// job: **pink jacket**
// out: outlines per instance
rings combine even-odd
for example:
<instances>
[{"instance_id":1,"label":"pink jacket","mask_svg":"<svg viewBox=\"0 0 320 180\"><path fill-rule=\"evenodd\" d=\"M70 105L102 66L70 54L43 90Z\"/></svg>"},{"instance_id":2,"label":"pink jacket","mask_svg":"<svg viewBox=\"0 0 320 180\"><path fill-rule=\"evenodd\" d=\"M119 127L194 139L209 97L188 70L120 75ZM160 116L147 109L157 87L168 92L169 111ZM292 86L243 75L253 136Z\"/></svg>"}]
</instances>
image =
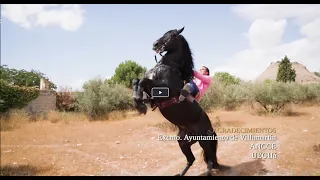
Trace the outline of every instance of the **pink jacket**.
<instances>
[{"instance_id":1,"label":"pink jacket","mask_svg":"<svg viewBox=\"0 0 320 180\"><path fill-rule=\"evenodd\" d=\"M202 75L200 72L196 71L194 71L194 73L195 79L193 80L199 89L200 93L200 95L197 100L200 101L200 100L203 96L209 87L210 87L211 83L211 77L206 75Z\"/></svg>"}]
</instances>

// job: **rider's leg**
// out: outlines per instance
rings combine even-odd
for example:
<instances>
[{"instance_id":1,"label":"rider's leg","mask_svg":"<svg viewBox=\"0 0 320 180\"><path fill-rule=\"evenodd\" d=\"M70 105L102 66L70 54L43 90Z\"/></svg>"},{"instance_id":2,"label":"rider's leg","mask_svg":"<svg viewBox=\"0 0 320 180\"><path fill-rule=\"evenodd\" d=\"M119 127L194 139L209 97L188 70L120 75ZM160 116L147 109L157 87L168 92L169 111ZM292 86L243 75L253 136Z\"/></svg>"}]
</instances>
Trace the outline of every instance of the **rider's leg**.
<instances>
[{"instance_id":1,"label":"rider's leg","mask_svg":"<svg viewBox=\"0 0 320 180\"><path fill-rule=\"evenodd\" d=\"M194 86L196 85L192 82L194 81L189 81L191 82L186 83L181 91L181 93L179 97L179 101L184 101L186 97L190 94L192 94L195 88Z\"/></svg>"},{"instance_id":2,"label":"rider's leg","mask_svg":"<svg viewBox=\"0 0 320 180\"><path fill-rule=\"evenodd\" d=\"M186 97L190 102L193 102L195 99L197 102L198 97L200 94L199 88L197 86L193 81L190 81L190 82L186 84L182 90L180 92L179 100L181 101L185 100Z\"/></svg>"}]
</instances>

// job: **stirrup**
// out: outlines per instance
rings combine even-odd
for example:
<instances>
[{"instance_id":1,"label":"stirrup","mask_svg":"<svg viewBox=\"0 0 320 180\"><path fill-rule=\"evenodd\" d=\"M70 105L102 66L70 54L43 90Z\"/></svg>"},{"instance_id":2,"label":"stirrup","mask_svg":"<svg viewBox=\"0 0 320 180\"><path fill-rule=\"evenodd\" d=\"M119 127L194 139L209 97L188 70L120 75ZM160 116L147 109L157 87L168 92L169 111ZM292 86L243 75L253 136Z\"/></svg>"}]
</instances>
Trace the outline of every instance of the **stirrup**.
<instances>
[{"instance_id":1,"label":"stirrup","mask_svg":"<svg viewBox=\"0 0 320 180\"><path fill-rule=\"evenodd\" d=\"M181 95L186 98L191 94L186 90L182 89L180 92L180 96Z\"/></svg>"},{"instance_id":2,"label":"stirrup","mask_svg":"<svg viewBox=\"0 0 320 180\"><path fill-rule=\"evenodd\" d=\"M190 94L187 90L183 89L181 90L180 91L179 102L179 103L186 100L186 97L187 99ZM180 99L182 96L183 98L183 100Z\"/></svg>"}]
</instances>

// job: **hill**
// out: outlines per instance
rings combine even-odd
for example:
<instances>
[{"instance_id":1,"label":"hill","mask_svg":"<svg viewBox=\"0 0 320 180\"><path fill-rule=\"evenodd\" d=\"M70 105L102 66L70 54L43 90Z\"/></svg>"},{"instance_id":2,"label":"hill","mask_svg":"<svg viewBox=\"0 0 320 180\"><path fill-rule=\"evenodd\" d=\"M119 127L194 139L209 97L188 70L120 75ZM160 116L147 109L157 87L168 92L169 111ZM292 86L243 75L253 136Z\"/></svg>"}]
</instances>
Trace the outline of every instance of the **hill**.
<instances>
[{"instance_id":1,"label":"hill","mask_svg":"<svg viewBox=\"0 0 320 180\"><path fill-rule=\"evenodd\" d=\"M311 72L303 65L297 62L292 62L292 66L294 70L295 68L296 74L296 82L299 83L303 84L316 83L320 83L320 77L316 76L315 74ZM279 64L281 62L277 61L270 64L267 68L256 80L256 82L260 82L264 81L268 79L272 80L276 80Z\"/></svg>"}]
</instances>

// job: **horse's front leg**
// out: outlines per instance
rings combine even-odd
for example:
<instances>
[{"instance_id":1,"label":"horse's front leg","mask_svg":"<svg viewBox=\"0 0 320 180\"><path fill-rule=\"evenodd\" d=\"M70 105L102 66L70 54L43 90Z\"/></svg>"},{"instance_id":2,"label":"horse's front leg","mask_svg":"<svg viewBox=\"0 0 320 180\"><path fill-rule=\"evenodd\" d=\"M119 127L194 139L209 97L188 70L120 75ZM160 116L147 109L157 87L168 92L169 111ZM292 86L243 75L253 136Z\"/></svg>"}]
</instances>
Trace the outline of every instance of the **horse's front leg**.
<instances>
[{"instance_id":1,"label":"horse's front leg","mask_svg":"<svg viewBox=\"0 0 320 180\"><path fill-rule=\"evenodd\" d=\"M138 79L134 79L132 82L133 89L134 93L134 103L135 107L138 111L140 113L146 114L147 110L147 106L146 105L143 101L143 93L146 89L148 85L152 85L152 80L147 78L144 78L140 80Z\"/></svg>"}]
</instances>

